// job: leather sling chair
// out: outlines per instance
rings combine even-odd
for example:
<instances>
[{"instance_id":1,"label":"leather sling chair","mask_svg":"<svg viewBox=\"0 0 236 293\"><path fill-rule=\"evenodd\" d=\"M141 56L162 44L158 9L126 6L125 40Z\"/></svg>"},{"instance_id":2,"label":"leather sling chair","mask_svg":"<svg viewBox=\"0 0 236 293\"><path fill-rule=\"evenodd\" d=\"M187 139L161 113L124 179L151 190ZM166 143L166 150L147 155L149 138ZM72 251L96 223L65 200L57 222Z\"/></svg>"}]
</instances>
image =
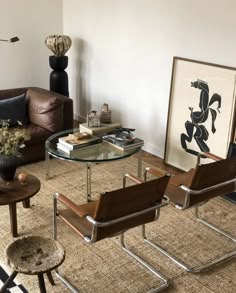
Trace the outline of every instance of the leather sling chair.
<instances>
[{"instance_id":1,"label":"leather sling chair","mask_svg":"<svg viewBox=\"0 0 236 293\"><path fill-rule=\"evenodd\" d=\"M200 217L199 213L198 206L215 197L223 195L230 192L235 191L236 173L236 157L225 159L223 159L210 153L202 153L198 155L196 167L187 172L176 176L172 176L167 187L166 194L169 199L170 203L180 210L184 210L193 207L195 208L195 216L198 221L236 243L236 237L221 230ZM195 273L205 270L227 259L233 258L236 254L235 250L227 253L217 258L217 257L211 260L207 260L205 264L200 264L192 267L173 255L166 251L163 247L158 244L146 239L145 241L172 260L178 265L187 271ZM147 181L147 174L150 173L157 176L155 168L147 168L144 173L144 180ZM215 161L202 165L200 163L201 158L209 158Z\"/></svg>"},{"instance_id":2,"label":"leather sling chair","mask_svg":"<svg viewBox=\"0 0 236 293\"><path fill-rule=\"evenodd\" d=\"M169 200L164 197L165 192L170 176L171 175L167 174L159 178L146 182L135 176L130 176L134 183L140 183L116 190L108 192L102 193L97 201L90 202L81 205L77 205L64 195L55 192L53 199L53 238L57 240L57 216L71 227L76 232L88 243L93 243L101 240L110 237L120 234L120 242L122 249L157 277L161 282L160 286L150 292L158 292L164 289L168 286L168 280L160 273L153 268L143 259L133 252L125 245L124 234L126 230L154 221L158 219L160 207L167 205ZM61 281L74 292L78 292L76 288L63 276L57 270L56 274ZM125 177L129 177L127 173Z\"/></svg>"}]
</instances>

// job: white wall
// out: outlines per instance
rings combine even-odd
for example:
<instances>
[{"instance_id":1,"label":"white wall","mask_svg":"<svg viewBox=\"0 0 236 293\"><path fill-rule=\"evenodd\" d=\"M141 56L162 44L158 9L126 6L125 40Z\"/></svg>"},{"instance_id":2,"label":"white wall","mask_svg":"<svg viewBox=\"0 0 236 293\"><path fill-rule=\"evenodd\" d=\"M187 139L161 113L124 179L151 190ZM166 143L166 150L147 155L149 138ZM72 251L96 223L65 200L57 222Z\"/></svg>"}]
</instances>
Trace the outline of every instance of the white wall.
<instances>
[{"instance_id":1,"label":"white wall","mask_svg":"<svg viewBox=\"0 0 236 293\"><path fill-rule=\"evenodd\" d=\"M0 85L0 89L27 86L37 86L49 88L49 77L51 70L48 61L48 56L52 54L45 44L45 39L48 35L55 34L62 34L63 30L63 25L62 0L19 0L0 0L1 17L0 18L0 39L8 39L15 36L19 37L20 41L15 44L0 42L0 62L1 66Z\"/></svg>"},{"instance_id":2,"label":"white wall","mask_svg":"<svg viewBox=\"0 0 236 293\"><path fill-rule=\"evenodd\" d=\"M236 20L235 16L236 6L236 0L217 1L213 0L200 0L196 1L180 0L64 0L63 5L64 34L70 35L73 40L72 48L68 51L69 61L69 69L70 94L75 100L75 111L77 116L84 117L87 110L94 109L100 110L103 102L108 102L115 120L121 120L124 126L136 128L137 135L145 139L146 150L159 156L163 156L164 150L168 105L172 60L173 56L178 56L231 66L236 66L236 39L235 34Z\"/></svg>"},{"instance_id":3,"label":"white wall","mask_svg":"<svg viewBox=\"0 0 236 293\"><path fill-rule=\"evenodd\" d=\"M1 15L0 22L0 38L6 39L16 35L22 40L14 44L0 42L0 58L1 62L0 89L32 85L49 88L49 75L51 70L48 64L48 56L52 54L46 47L44 42L46 37L51 34L67 34L71 36L73 41L72 48L68 51L69 65L67 70L69 77L70 96L74 99L76 117L85 117L87 110L95 109L100 110L103 103L108 101L114 120L121 120L124 126L136 128L137 135L145 139L145 150L163 157L164 150L172 60L173 56L178 56L231 66L236 66L236 41L235 34L236 20L235 16L236 6L236 0L217 1L213 0L200 0L196 2L187 0L45 0L38 1L34 0L0 0Z\"/></svg>"}]
</instances>

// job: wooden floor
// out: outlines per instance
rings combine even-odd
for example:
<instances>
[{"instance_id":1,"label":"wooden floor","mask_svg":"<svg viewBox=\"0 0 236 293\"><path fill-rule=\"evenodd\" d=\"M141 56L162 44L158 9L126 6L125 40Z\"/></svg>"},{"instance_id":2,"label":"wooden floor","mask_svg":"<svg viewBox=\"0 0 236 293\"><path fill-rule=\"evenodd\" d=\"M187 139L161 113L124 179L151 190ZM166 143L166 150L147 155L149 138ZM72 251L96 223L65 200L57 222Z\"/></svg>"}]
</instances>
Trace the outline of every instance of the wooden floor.
<instances>
[{"instance_id":1,"label":"wooden floor","mask_svg":"<svg viewBox=\"0 0 236 293\"><path fill-rule=\"evenodd\" d=\"M142 151L142 157L143 161L144 161L155 167L157 167L168 172L172 174L177 174L181 173L180 170L177 169L173 167L171 167L165 164L163 159L149 153L145 151Z\"/></svg>"}]
</instances>

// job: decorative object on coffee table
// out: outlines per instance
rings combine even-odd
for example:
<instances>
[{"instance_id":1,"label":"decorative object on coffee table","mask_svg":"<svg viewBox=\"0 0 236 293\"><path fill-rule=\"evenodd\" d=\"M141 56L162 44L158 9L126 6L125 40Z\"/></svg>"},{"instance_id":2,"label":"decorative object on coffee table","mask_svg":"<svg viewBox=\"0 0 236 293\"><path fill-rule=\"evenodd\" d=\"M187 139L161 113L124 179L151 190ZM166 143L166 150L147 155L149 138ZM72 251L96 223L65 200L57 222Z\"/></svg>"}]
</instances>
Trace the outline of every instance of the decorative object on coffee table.
<instances>
[{"instance_id":1,"label":"decorative object on coffee table","mask_svg":"<svg viewBox=\"0 0 236 293\"><path fill-rule=\"evenodd\" d=\"M87 122L79 125L79 128L81 132L87 132L91 134L95 135L103 133L113 132L122 127L122 123L116 122L108 124L106 123L101 123L100 127L88 127Z\"/></svg>"},{"instance_id":2,"label":"decorative object on coffee table","mask_svg":"<svg viewBox=\"0 0 236 293\"><path fill-rule=\"evenodd\" d=\"M144 143L144 140L136 137L134 134L135 129L131 128L120 128L120 129L116 131L116 133L105 135L102 137L103 141L107 143L120 150L120 151L124 151L131 150L131 149L143 147Z\"/></svg>"},{"instance_id":3,"label":"decorative object on coffee table","mask_svg":"<svg viewBox=\"0 0 236 293\"><path fill-rule=\"evenodd\" d=\"M25 129L15 128L10 128L10 120L0 120L0 177L4 180L12 180L15 175L16 169L20 164L22 159L22 155L19 151L20 149L25 147L25 141L30 139L30 136ZM20 125L20 122L17 123Z\"/></svg>"},{"instance_id":4,"label":"decorative object on coffee table","mask_svg":"<svg viewBox=\"0 0 236 293\"><path fill-rule=\"evenodd\" d=\"M101 126L100 115L96 112L98 111L92 110L88 112L87 113L87 126L90 127L99 127Z\"/></svg>"},{"instance_id":5,"label":"decorative object on coffee table","mask_svg":"<svg viewBox=\"0 0 236 293\"><path fill-rule=\"evenodd\" d=\"M65 35L51 35L46 38L45 43L48 48L55 54L51 56L49 56L49 63L51 67L53 70L50 75L50 90L56 92L57 92L66 96L69 96L68 87L68 76L65 70L67 68L68 64L68 56L65 56L65 54L69 49L71 47L72 41L70 37Z\"/></svg>"},{"instance_id":6,"label":"decorative object on coffee table","mask_svg":"<svg viewBox=\"0 0 236 293\"><path fill-rule=\"evenodd\" d=\"M37 275L39 284L40 292L45 293L46 289L44 279L44 274L45 272L51 284L55 285L51 272L62 264L65 258L65 252L63 246L56 240L51 239L38 236L29 236L25 237L19 238L10 244L6 249L6 256L8 264L13 270L13 271L0 290L0 292L5 292L18 273L21 273L29 275Z\"/></svg>"},{"instance_id":7,"label":"decorative object on coffee table","mask_svg":"<svg viewBox=\"0 0 236 293\"><path fill-rule=\"evenodd\" d=\"M100 119L101 123L105 123L109 124L112 123L111 116L111 109L110 111L107 103L104 103L101 111Z\"/></svg>"}]
</instances>

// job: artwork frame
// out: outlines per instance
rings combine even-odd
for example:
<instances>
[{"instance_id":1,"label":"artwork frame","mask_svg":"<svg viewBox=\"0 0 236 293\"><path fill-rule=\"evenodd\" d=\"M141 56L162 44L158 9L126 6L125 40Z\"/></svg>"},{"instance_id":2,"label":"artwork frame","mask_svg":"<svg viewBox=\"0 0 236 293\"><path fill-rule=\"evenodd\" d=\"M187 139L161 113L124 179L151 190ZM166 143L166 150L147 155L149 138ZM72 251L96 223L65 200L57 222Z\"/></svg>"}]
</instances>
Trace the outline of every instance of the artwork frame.
<instances>
[{"instance_id":1,"label":"artwork frame","mask_svg":"<svg viewBox=\"0 0 236 293\"><path fill-rule=\"evenodd\" d=\"M229 145L233 140L235 125L236 78L236 68L190 59L175 56L173 57L168 114L164 159L165 164L176 168L180 170L186 171L195 166L197 153L206 151L211 152L223 158L227 157Z\"/></svg>"}]
</instances>

